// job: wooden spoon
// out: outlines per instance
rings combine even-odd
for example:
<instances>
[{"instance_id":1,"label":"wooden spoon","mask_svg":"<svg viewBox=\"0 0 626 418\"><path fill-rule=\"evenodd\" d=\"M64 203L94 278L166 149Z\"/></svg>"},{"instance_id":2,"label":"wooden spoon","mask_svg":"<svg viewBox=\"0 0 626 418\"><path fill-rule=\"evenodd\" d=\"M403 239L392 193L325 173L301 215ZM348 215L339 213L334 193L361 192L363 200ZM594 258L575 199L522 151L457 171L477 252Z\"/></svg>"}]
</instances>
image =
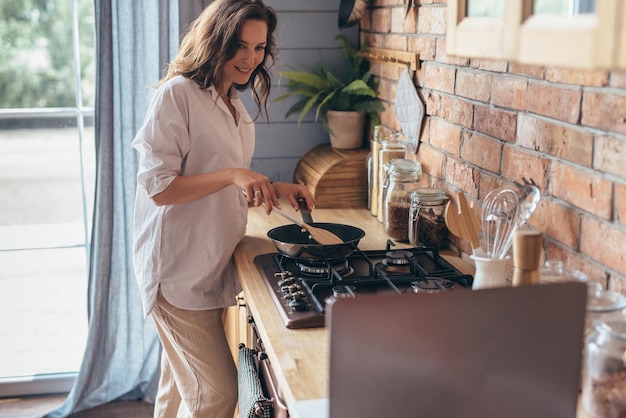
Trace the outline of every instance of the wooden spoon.
<instances>
[{"instance_id":1,"label":"wooden spoon","mask_svg":"<svg viewBox=\"0 0 626 418\"><path fill-rule=\"evenodd\" d=\"M322 245L332 245L343 244L344 242L342 239L333 233L325 229L314 227L308 224L273 206L272 211L280 215L306 230L311 236L313 240Z\"/></svg>"},{"instance_id":2,"label":"wooden spoon","mask_svg":"<svg viewBox=\"0 0 626 418\"><path fill-rule=\"evenodd\" d=\"M480 247L480 222L473 207L470 207L463 193L459 192L458 195L459 209L451 200L446 207L445 216L446 225L451 233L461 238L469 240L472 248L475 253Z\"/></svg>"}]
</instances>

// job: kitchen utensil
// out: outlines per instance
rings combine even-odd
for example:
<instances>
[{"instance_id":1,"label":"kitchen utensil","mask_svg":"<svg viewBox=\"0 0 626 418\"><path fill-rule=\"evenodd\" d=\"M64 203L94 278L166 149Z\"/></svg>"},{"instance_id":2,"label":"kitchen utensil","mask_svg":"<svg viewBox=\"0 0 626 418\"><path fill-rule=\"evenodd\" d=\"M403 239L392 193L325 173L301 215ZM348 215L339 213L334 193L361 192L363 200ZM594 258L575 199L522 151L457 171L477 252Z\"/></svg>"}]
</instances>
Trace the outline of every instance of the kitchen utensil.
<instances>
[{"instance_id":1,"label":"kitchen utensil","mask_svg":"<svg viewBox=\"0 0 626 418\"><path fill-rule=\"evenodd\" d=\"M518 215L519 205L519 199L517 193L510 189L497 189L490 192L485 198L481 212L482 228L482 235L486 257L491 258L497 258L501 259L505 257L510 247L512 236L516 229L516 220Z\"/></svg>"},{"instance_id":2,"label":"kitchen utensil","mask_svg":"<svg viewBox=\"0 0 626 418\"><path fill-rule=\"evenodd\" d=\"M347 225L330 223L313 223L312 226L327 230L338 236L342 242L334 245L322 245L309 238L310 235L301 233L301 227L296 224L286 225L274 228L267 233L268 237L272 240L277 250L282 254L293 258L297 258L305 260L333 260L346 257L352 254L357 247L360 240L366 235L362 229Z\"/></svg>"},{"instance_id":3,"label":"kitchen utensil","mask_svg":"<svg viewBox=\"0 0 626 418\"><path fill-rule=\"evenodd\" d=\"M446 205L445 216L446 225L451 233L461 238L468 239L474 252L480 248L480 223L478 219L474 208L469 206L463 193L459 192L458 195L459 208L451 201Z\"/></svg>"},{"instance_id":4,"label":"kitchen utensil","mask_svg":"<svg viewBox=\"0 0 626 418\"><path fill-rule=\"evenodd\" d=\"M344 240L332 232L326 229L312 226L309 224L294 217L280 209L273 207L271 211L280 215L294 223L304 229L310 234L311 238L317 242L322 245L332 245L343 244Z\"/></svg>"},{"instance_id":5,"label":"kitchen utensil","mask_svg":"<svg viewBox=\"0 0 626 418\"><path fill-rule=\"evenodd\" d=\"M400 124L402 130L411 145L411 151L416 154L419 147L419 143L422 124L425 111L425 106L418 94L408 69L404 69L398 81L396 92L396 98L394 107L396 117Z\"/></svg>"},{"instance_id":6,"label":"kitchen utensil","mask_svg":"<svg viewBox=\"0 0 626 418\"><path fill-rule=\"evenodd\" d=\"M518 188L519 208L518 213L514 222L513 231L509 236L503 246L507 250L510 248L514 232L521 228L526 223L537 207L540 200L541 194L539 189L533 179L528 180L523 177L523 185L518 182L514 182Z\"/></svg>"}]
</instances>

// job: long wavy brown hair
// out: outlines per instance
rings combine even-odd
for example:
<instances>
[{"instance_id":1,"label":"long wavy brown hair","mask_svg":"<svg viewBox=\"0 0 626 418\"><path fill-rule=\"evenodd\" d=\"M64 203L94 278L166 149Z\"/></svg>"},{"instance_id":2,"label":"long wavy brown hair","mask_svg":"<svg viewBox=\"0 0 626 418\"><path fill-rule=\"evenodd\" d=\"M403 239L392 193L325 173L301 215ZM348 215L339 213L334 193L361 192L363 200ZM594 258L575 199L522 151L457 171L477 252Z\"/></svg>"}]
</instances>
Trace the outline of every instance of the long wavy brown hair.
<instances>
[{"instance_id":1,"label":"long wavy brown hair","mask_svg":"<svg viewBox=\"0 0 626 418\"><path fill-rule=\"evenodd\" d=\"M250 88L260 115L268 119L267 104L271 88L270 67L275 63L276 51L276 43L274 36L277 20L275 11L260 0L215 0L191 23L182 41L177 55L169 64L167 74L160 80L159 85L176 76L182 75L197 82L201 88L207 89L212 85L221 87L225 64L235 56L243 23L248 20L258 20L266 22L268 27L267 43L263 61L257 66L246 84L233 84L239 92Z\"/></svg>"}]
</instances>

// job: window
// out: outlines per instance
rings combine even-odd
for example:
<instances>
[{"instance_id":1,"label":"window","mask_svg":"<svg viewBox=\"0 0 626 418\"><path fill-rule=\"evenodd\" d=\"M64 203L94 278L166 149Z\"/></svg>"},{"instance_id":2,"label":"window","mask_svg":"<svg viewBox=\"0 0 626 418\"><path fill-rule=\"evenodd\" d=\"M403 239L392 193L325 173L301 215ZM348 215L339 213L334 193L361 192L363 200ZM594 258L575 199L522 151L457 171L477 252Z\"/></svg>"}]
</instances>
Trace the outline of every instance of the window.
<instances>
[{"instance_id":1,"label":"window","mask_svg":"<svg viewBox=\"0 0 626 418\"><path fill-rule=\"evenodd\" d=\"M624 30L626 23L626 7L621 0L450 0L449 5L447 52L452 55L511 60L523 63L581 68L623 68L626 45ZM502 13L485 12L502 9Z\"/></svg>"},{"instance_id":2,"label":"window","mask_svg":"<svg viewBox=\"0 0 626 418\"><path fill-rule=\"evenodd\" d=\"M87 334L87 294L89 239L93 197L95 163L93 117L95 86L94 10L92 0L52 0L42 1L2 0L0 8L0 266L0 396L68 390L80 365Z\"/></svg>"}]
</instances>

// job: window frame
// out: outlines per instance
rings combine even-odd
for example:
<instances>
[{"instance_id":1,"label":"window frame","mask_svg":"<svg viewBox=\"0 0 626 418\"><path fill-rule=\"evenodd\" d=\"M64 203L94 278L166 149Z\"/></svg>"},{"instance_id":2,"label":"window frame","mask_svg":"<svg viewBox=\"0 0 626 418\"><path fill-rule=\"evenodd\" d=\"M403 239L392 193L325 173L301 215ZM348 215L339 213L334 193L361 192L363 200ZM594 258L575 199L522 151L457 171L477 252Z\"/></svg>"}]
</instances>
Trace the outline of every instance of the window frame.
<instances>
[{"instance_id":1,"label":"window frame","mask_svg":"<svg viewBox=\"0 0 626 418\"><path fill-rule=\"evenodd\" d=\"M447 54L475 58L503 59L522 63L591 69L596 68L626 68L626 6L622 5L619 0L598 0L595 14L582 14L571 17L564 17L533 15L533 0L506 0L504 6L503 18L466 18L467 0L450 0L447 33Z\"/></svg>"}]
</instances>

